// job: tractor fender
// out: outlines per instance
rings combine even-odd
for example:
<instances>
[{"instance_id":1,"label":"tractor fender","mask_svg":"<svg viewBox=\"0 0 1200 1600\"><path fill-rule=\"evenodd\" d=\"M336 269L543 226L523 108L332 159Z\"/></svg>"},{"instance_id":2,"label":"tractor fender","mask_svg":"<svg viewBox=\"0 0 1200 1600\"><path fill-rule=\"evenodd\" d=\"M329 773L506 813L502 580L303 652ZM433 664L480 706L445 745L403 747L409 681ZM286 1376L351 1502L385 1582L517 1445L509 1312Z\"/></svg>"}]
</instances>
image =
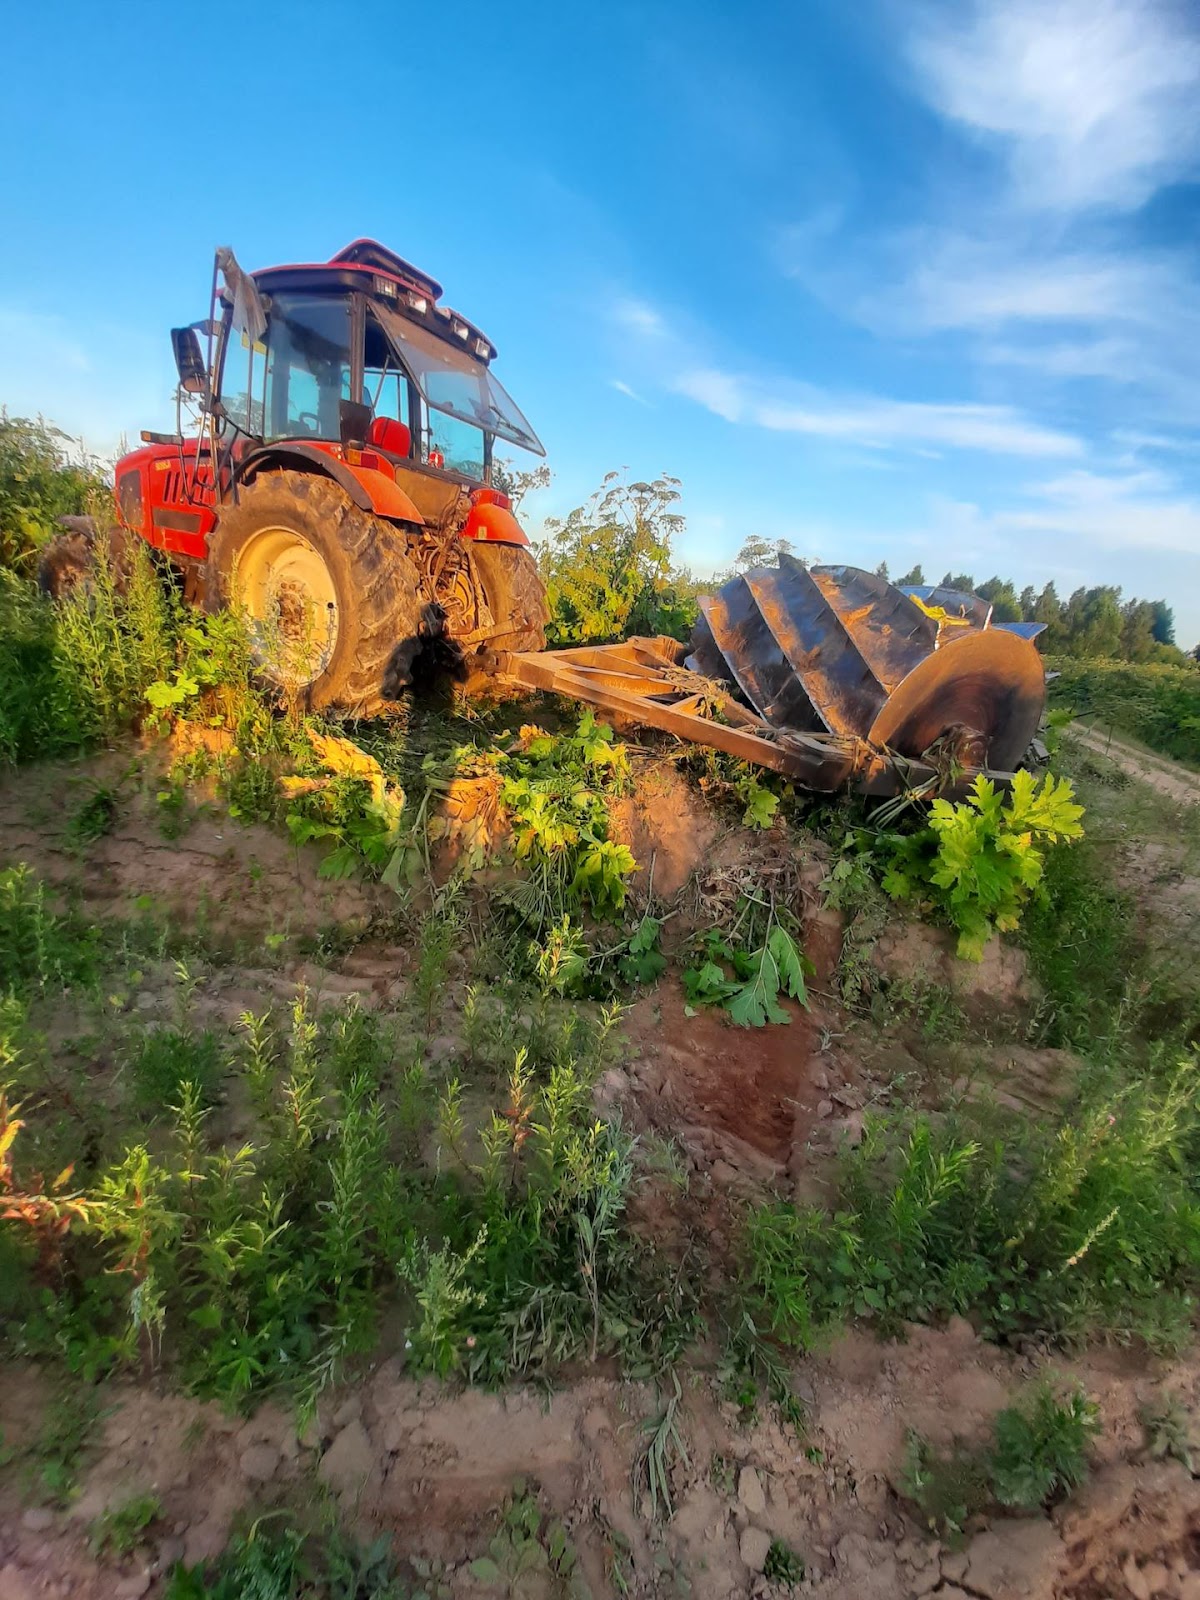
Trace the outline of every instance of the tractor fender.
<instances>
[{"instance_id":1,"label":"tractor fender","mask_svg":"<svg viewBox=\"0 0 1200 1600\"><path fill-rule=\"evenodd\" d=\"M482 542L492 542L512 545L527 546L529 542L519 523L510 510L503 506L484 500L481 496L491 491L482 491L476 495L466 521L461 531L464 538Z\"/></svg>"},{"instance_id":2,"label":"tractor fender","mask_svg":"<svg viewBox=\"0 0 1200 1600\"><path fill-rule=\"evenodd\" d=\"M281 445L270 445L249 453L238 466L238 482L248 483L263 472L288 469L315 473L334 479L359 508L387 519L423 525L424 519L412 499L399 487L391 476L378 468L347 463L320 447L291 442Z\"/></svg>"}]
</instances>

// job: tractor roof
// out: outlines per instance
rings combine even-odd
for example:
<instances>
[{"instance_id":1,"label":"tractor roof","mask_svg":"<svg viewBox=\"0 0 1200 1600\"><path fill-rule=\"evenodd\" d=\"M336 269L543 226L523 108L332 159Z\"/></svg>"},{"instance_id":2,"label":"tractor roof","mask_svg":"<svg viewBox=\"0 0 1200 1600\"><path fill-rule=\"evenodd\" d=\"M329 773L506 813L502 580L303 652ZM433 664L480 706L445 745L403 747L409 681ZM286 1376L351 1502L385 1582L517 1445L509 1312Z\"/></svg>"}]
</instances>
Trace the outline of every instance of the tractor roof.
<instances>
[{"instance_id":1,"label":"tractor roof","mask_svg":"<svg viewBox=\"0 0 1200 1600\"><path fill-rule=\"evenodd\" d=\"M252 275L259 288L267 293L288 289L335 292L340 289L355 288L369 292L412 321L418 322L448 341L465 343L473 355L486 362L496 357L496 348L482 331L461 314L439 303L443 291L440 283L375 240L360 238L349 243L324 263L305 263L275 266L257 270Z\"/></svg>"}]
</instances>

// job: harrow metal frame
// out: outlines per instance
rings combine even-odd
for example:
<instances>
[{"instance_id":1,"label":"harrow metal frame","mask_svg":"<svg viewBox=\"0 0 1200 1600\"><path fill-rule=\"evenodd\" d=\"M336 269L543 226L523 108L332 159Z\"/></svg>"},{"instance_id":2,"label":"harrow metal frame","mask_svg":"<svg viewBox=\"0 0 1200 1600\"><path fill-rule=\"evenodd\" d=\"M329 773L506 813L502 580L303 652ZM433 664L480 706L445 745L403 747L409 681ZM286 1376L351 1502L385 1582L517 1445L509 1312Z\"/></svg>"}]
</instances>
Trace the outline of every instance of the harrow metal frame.
<instances>
[{"instance_id":1,"label":"harrow metal frame","mask_svg":"<svg viewBox=\"0 0 1200 1600\"><path fill-rule=\"evenodd\" d=\"M639 723L666 731L689 743L705 745L782 774L816 792L833 792L847 787L869 795L887 796L910 790L951 793L963 791L977 775L970 770L949 781L930 761L907 758L858 738L774 728L720 685L682 666L688 647L667 636L632 637L622 643L542 652L512 652L499 656L498 676L516 685L561 694ZM1011 780L1011 773L990 772L986 775L1005 787Z\"/></svg>"}]
</instances>

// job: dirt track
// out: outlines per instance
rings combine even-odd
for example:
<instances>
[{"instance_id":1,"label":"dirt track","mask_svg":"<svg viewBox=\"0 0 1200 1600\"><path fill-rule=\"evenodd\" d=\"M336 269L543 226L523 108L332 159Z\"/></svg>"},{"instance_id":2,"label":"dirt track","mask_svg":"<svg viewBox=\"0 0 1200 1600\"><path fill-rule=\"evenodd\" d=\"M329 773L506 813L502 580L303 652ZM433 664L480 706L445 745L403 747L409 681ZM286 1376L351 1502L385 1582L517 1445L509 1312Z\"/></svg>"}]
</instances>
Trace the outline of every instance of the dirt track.
<instances>
[{"instance_id":1,"label":"dirt track","mask_svg":"<svg viewBox=\"0 0 1200 1600\"><path fill-rule=\"evenodd\" d=\"M1083 745L1093 753L1107 758L1130 776L1149 785L1170 799L1191 804L1200 803L1200 776L1170 759L1139 748L1114 732L1074 723L1067 731L1070 737Z\"/></svg>"}]
</instances>

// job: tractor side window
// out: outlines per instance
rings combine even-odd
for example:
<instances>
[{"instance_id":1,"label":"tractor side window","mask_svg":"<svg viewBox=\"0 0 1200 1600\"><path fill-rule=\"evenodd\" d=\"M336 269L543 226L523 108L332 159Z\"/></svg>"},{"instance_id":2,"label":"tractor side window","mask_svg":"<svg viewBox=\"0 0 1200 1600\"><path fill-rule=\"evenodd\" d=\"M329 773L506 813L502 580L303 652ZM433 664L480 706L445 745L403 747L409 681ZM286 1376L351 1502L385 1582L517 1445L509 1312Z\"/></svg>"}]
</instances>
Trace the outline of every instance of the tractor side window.
<instances>
[{"instance_id":1,"label":"tractor side window","mask_svg":"<svg viewBox=\"0 0 1200 1600\"><path fill-rule=\"evenodd\" d=\"M265 347L259 343L251 353L249 340L245 334L231 327L226 335L221 382L222 406L227 417L242 431L261 436L263 428L262 386L263 382ZM252 387L259 392L252 395Z\"/></svg>"},{"instance_id":2,"label":"tractor side window","mask_svg":"<svg viewBox=\"0 0 1200 1600\"><path fill-rule=\"evenodd\" d=\"M364 361L364 402L372 407L374 416L397 420L410 427L408 385L407 378L382 330L374 318L368 315L365 332Z\"/></svg>"},{"instance_id":3,"label":"tractor side window","mask_svg":"<svg viewBox=\"0 0 1200 1600\"><path fill-rule=\"evenodd\" d=\"M305 437L335 440L339 437L339 402L350 395L350 327L348 299L325 296L280 293L271 297L267 352L264 437Z\"/></svg>"}]
</instances>

